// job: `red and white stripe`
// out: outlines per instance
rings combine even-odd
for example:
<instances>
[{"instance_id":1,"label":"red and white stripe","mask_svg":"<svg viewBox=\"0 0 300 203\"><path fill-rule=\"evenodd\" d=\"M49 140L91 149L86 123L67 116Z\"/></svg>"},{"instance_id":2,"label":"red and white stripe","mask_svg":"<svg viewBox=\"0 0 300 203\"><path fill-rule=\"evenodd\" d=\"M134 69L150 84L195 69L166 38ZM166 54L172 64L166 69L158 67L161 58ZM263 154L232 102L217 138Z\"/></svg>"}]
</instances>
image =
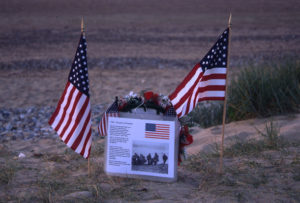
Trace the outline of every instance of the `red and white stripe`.
<instances>
[{"instance_id":1,"label":"red and white stripe","mask_svg":"<svg viewBox=\"0 0 300 203\"><path fill-rule=\"evenodd\" d=\"M114 113L107 113L105 112L102 117L100 122L98 126L98 129L100 136L107 136L108 125L108 121L109 117L119 117L119 113L118 112Z\"/></svg>"},{"instance_id":2,"label":"red and white stripe","mask_svg":"<svg viewBox=\"0 0 300 203\"><path fill-rule=\"evenodd\" d=\"M199 62L186 77L183 81L169 97L179 118L187 114L193 110L196 106L198 102L206 100L224 100L225 96L226 76L226 68L224 67L208 69L204 72L203 72Z\"/></svg>"},{"instance_id":3,"label":"red and white stripe","mask_svg":"<svg viewBox=\"0 0 300 203\"><path fill-rule=\"evenodd\" d=\"M50 126L56 131L65 144L71 148L76 152L80 154L85 158L88 158L90 153L92 140L91 133L91 111L89 97L81 92L74 86L68 81L67 84L58 104L56 109L49 121Z\"/></svg>"},{"instance_id":4,"label":"red and white stripe","mask_svg":"<svg viewBox=\"0 0 300 203\"><path fill-rule=\"evenodd\" d=\"M145 138L163 139L165 139L169 140L170 134L170 125L168 124L155 124L156 128L154 131L147 131L146 129L145 134Z\"/></svg>"}]
</instances>

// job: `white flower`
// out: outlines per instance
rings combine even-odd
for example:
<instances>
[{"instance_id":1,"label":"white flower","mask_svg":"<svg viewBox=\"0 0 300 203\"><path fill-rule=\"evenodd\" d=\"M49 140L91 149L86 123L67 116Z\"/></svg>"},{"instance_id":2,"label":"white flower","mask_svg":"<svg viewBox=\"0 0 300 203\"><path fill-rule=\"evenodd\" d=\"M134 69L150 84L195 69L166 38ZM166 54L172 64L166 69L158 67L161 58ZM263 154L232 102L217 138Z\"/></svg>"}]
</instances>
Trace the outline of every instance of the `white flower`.
<instances>
[{"instance_id":1,"label":"white flower","mask_svg":"<svg viewBox=\"0 0 300 203\"><path fill-rule=\"evenodd\" d=\"M133 91L130 91L129 96L130 96L134 95Z\"/></svg>"}]
</instances>

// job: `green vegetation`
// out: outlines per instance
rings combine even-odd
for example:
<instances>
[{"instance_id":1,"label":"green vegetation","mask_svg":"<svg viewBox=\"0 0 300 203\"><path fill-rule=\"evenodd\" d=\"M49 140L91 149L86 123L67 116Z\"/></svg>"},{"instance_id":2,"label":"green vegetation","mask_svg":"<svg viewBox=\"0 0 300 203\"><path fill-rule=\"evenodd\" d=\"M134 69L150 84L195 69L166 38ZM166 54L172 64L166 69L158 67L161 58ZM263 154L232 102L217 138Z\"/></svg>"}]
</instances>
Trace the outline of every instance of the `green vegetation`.
<instances>
[{"instance_id":1,"label":"green vegetation","mask_svg":"<svg viewBox=\"0 0 300 203\"><path fill-rule=\"evenodd\" d=\"M241 70L232 80L228 87L227 118L228 121L232 121L243 120L256 117L266 117L288 113L299 111L300 103L300 62L294 59L292 59L278 65L272 64L264 64L257 66L250 66ZM222 123L223 102L201 102L190 114L182 119L182 121L190 126L198 125L205 128Z\"/></svg>"},{"instance_id":2,"label":"green vegetation","mask_svg":"<svg viewBox=\"0 0 300 203\"><path fill-rule=\"evenodd\" d=\"M198 125L205 128L215 125L221 124L222 123L223 103L223 102L216 101L212 101L210 102L200 102L196 108L189 114L181 119L181 121L185 124L189 126L193 126Z\"/></svg>"},{"instance_id":3,"label":"green vegetation","mask_svg":"<svg viewBox=\"0 0 300 203\"><path fill-rule=\"evenodd\" d=\"M279 124L274 124L274 123L272 120L269 124L267 123L266 122L265 128L266 132L265 133L260 131L257 129L256 129L260 135L264 138L265 145L271 149L276 149L280 147L282 143L283 142L279 142L282 141L279 136L280 134L280 129L278 125Z\"/></svg>"},{"instance_id":4,"label":"green vegetation","mask_svg":"<svg viewBox=\"0 0 300 203\"><path fill-rule=\"evenodd\" d=\"M237 77L233 79L228 89L228 111L227 115L229 120L241 120L256 117L264 117L293 112L299 110L300 100L300 62L292 59L291 61L287 61L278 65L272 64L266 64L258 66L254 66L247 68L241 70Z\"/></svg>"}]
</instances>

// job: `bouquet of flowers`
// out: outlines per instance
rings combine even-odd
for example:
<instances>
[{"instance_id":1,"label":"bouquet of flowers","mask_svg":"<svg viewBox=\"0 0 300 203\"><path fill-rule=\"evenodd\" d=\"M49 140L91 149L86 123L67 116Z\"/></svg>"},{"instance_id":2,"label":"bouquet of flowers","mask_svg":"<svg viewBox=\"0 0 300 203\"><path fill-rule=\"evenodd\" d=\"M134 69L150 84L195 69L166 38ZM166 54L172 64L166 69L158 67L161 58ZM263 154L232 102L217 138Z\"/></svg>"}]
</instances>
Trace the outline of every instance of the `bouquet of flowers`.
<instances>
[{"instance_id":1,"label":"bouquet of flowers","mask_svg":"<svg viewBox=\"0 0 300 203\"><path fill-rule=\"evenodd\" d=\"M164 114L172 105L168 97L164 95L160 94L154 93L151 91L143 91L141 95L138 95L132 92L129 93L129 94L122 98L118 100L118 110L121 112L132 112L132 110L138 108L143 108L145 112L148 109L155 109L158 115L160 113Z\"/></svg>"},{"instance_id":2,"label":"bouquet of flowers","mask_svg":"<svg viewBox=\"0 0 300 203\"><path fill-rule=\"evenodd\" d=\"M181 126L181 128L179 138L179 145L178 162L178 166L182 161L182 157L185 161L186 157L186 152L185 147L193 143L193 138L191 134L189 133L189 129L187 125L183 125L185 126Z\"/></svg>"}]
</instances>

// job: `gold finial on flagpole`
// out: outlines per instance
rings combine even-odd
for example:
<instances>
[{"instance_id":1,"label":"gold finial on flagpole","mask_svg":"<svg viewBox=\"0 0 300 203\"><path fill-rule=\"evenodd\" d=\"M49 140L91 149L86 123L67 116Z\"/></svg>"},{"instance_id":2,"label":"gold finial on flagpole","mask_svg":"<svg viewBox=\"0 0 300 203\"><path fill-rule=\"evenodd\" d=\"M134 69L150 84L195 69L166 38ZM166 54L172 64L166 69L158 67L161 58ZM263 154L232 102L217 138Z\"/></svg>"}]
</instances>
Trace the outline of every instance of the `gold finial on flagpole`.
<instances>
[{"instance_id":1,"label":"gold finial on flagpole","mask_svg":"<svg viewBox=\"0 0 300 203\"><path fill-rule=\"evenodd\" d=\"M230 11L230 13L228 23L228 27L231 27L231 21L232 15Z\"/></svg>"},{"instance_id":2,"label":"gold finial on flagpole","mask_svg":"<svg viewBox=\"0 0 300 203\"><path fill-rule=\"evenodd\" d=\"M85 34L84 33L84 23L83 18L82 16L81 23L81 33Z\"/></svg>"}]
</instances>

